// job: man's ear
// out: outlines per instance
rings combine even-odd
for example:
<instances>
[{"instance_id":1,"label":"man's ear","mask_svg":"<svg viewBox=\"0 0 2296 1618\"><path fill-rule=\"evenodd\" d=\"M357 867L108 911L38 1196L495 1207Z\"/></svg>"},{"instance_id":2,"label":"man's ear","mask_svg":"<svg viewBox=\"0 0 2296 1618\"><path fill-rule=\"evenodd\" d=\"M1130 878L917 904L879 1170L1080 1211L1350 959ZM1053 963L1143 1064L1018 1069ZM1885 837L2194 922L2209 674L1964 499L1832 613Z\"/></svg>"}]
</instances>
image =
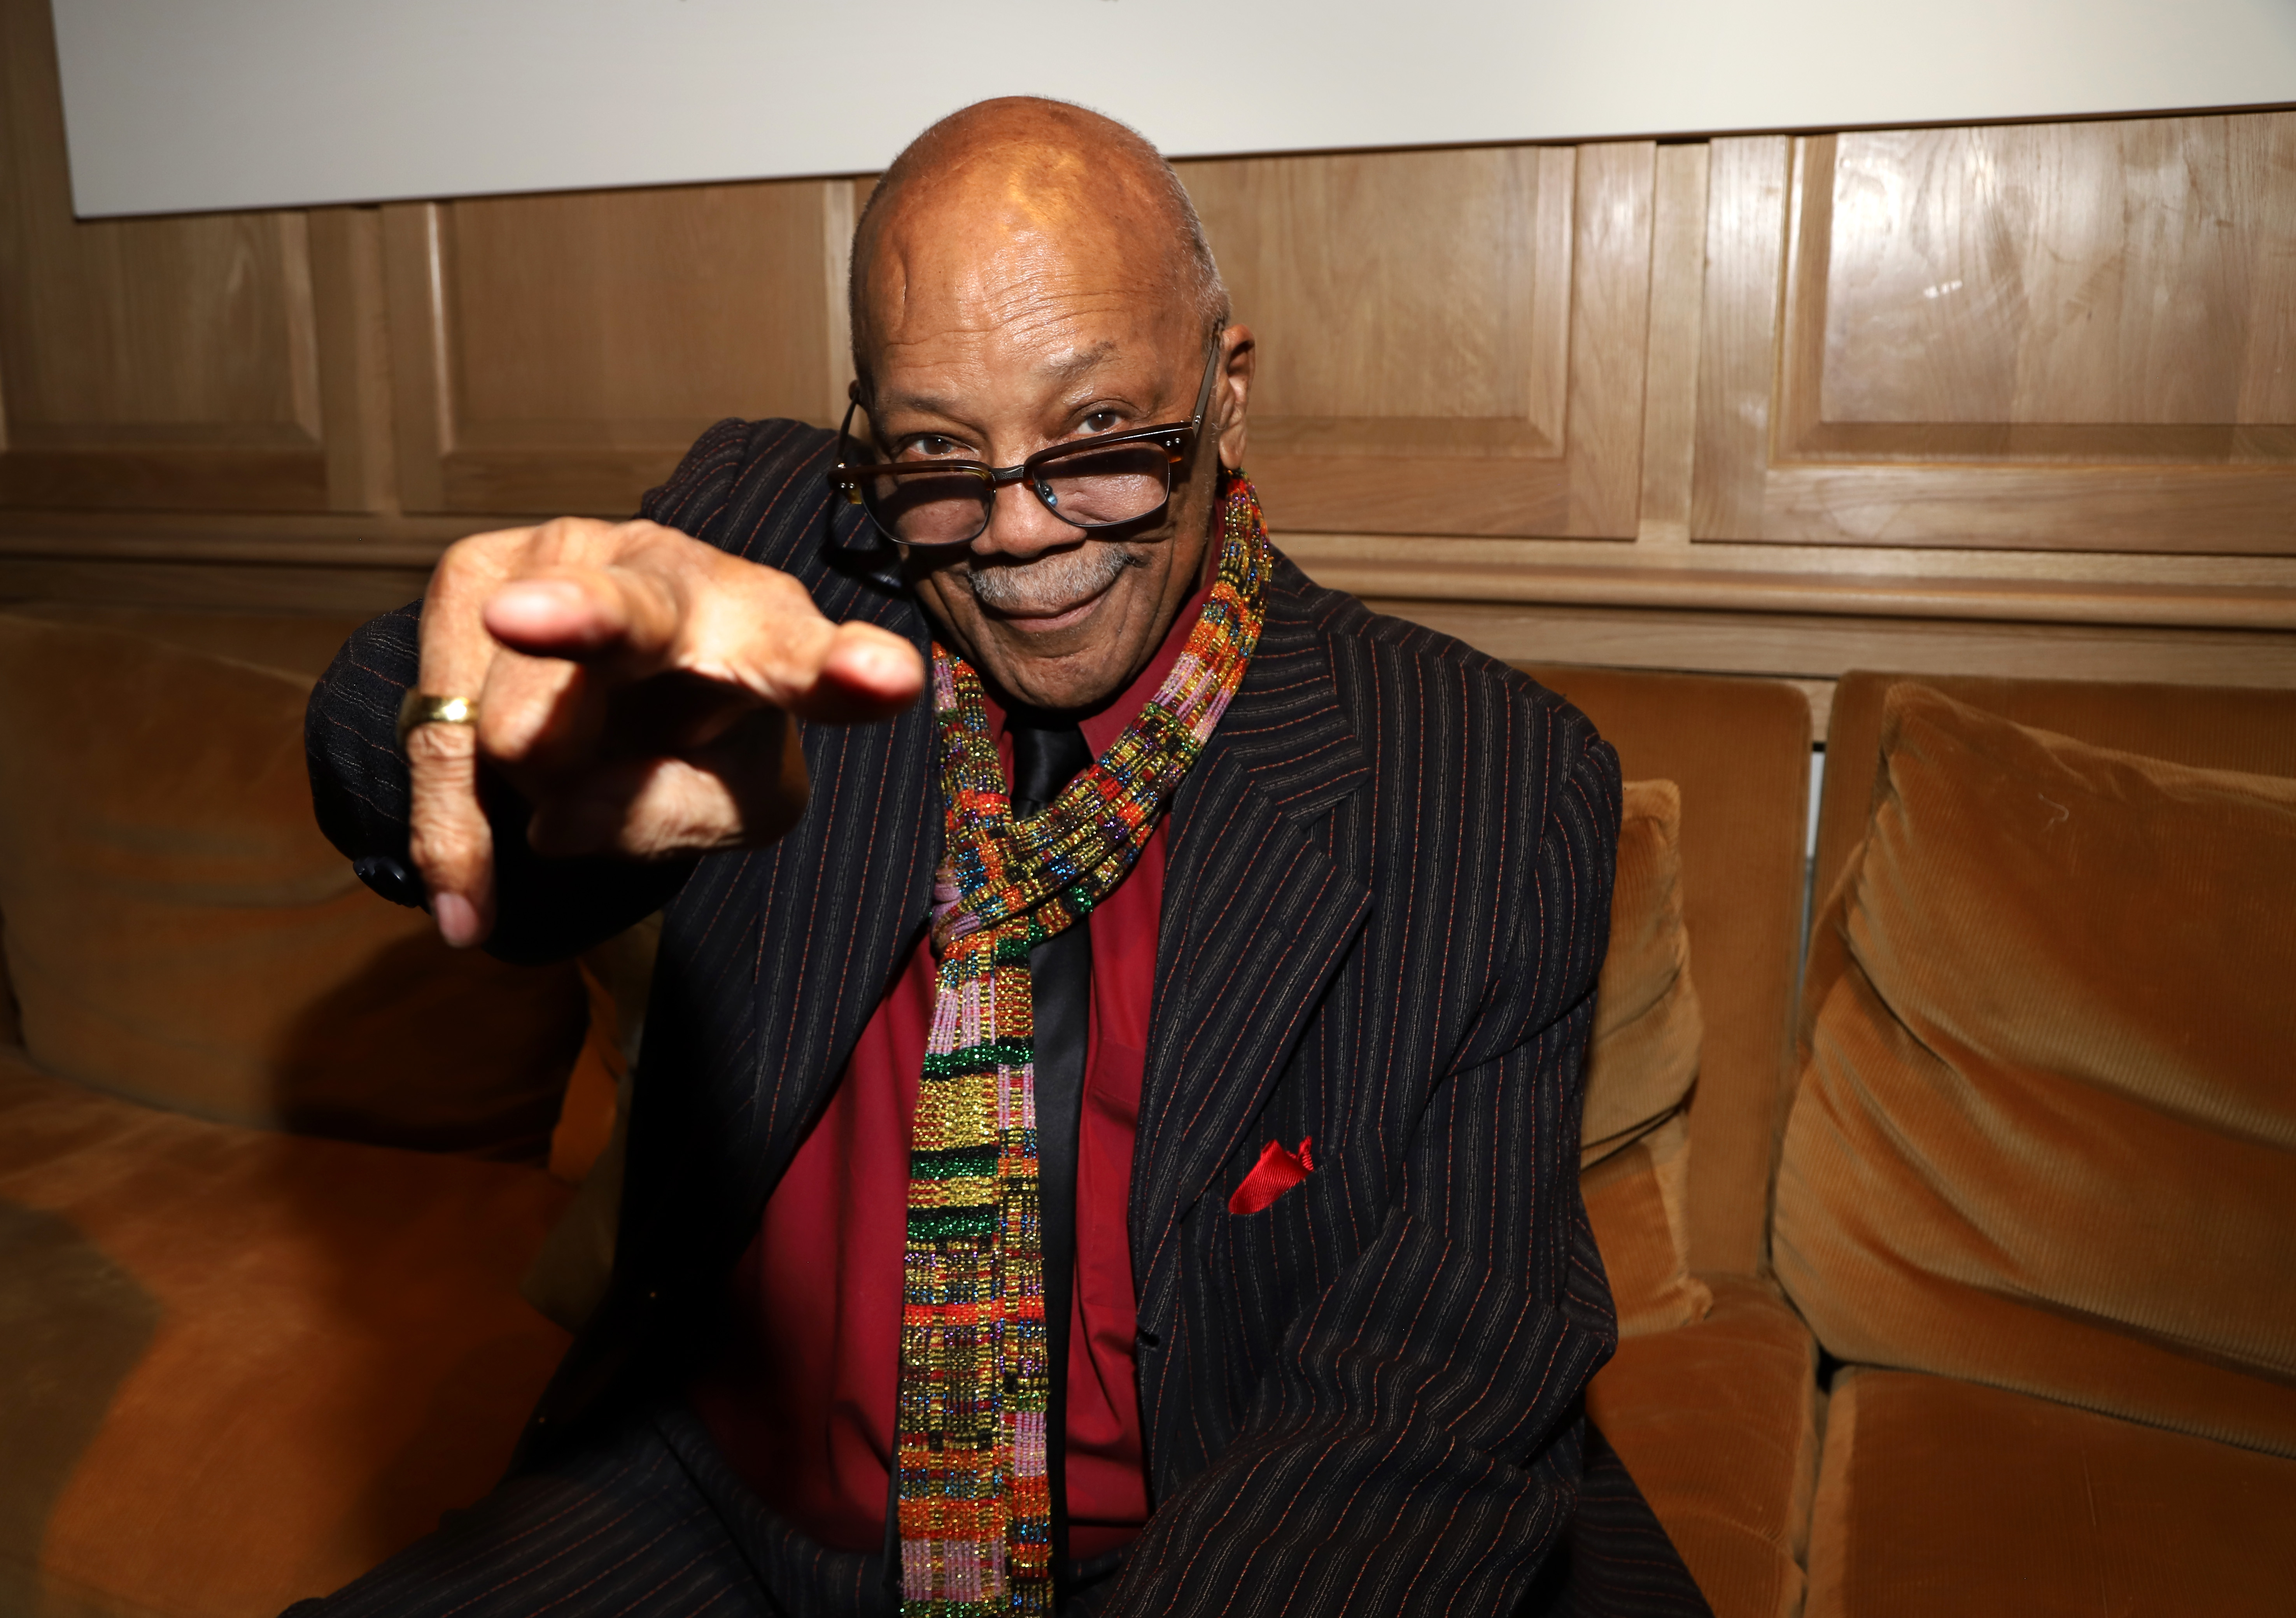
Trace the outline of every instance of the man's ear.
<instances>
[{"instance_id":1,"label":"man's ear","mask_svg":"<svg viewBox=\"0 0 2296 1618\"><path fill-rule=\"evenodd\" d=\"M1217 426L1221 464L1233 472L1242 466L1247 447L1247 412L1256 365L1256 342L1250 327L1236 324L1226 328L1221 336L1226 349L1220 375L1216 380L1212 415Z\"/></svg>"}]
</instances>

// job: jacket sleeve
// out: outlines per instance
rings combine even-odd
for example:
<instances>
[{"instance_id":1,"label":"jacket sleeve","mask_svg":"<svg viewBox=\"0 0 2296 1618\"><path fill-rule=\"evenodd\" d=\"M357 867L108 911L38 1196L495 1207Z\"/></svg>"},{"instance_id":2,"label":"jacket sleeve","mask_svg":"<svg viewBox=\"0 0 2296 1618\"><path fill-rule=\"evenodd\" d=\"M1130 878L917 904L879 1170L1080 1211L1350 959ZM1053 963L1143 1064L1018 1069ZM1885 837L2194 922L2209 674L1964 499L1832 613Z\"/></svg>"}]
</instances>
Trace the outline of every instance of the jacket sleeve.
<instances>
[{"instance_id":1,"label":"jacket sleeve","mask_svg":"<svg viewBox=\"0 0 2296 1618\"><path fill-rule=\"evenodd\" d=\"M1620 802L1616 754L1579 720L1566 760L1554 765L1510 960L1456 1062L1433 1089L1405 1146L1398 1191L1357 1257L1292 1325L1236 1437L1155 1511L1103 1610L1122 1614L1510 1614L1568 1572L1560 1555L1577 1503L1585 1432L1581 1389L1616 1347L1615 1317L1577 1182L1582 1072L1606 935Z\"/></svg>"},{"instance_id":2,"label":"jacket sleeve","mask_svg":"<svg viewBox=\"0 0 2296 1618\"><path fill-rule=\"evenodd\" d=\"M408 852L408 776L394 738L398 705L418 675L420 603L377 617L352 635L312 692L306 715L306 751L318 825L370 888L396 904L427 905ZM496 858L497 925L485 948L501 958L525 963L565 958L613 934L668 902L693 867L690 860L644 864L611 858L545 859L532 852L524 836L529 807L499 778L481 782ZM644 497L641 515L700 534L739 472L749 425L727 421L702 435L668 481Z\"/></svg>"}]
</instances>

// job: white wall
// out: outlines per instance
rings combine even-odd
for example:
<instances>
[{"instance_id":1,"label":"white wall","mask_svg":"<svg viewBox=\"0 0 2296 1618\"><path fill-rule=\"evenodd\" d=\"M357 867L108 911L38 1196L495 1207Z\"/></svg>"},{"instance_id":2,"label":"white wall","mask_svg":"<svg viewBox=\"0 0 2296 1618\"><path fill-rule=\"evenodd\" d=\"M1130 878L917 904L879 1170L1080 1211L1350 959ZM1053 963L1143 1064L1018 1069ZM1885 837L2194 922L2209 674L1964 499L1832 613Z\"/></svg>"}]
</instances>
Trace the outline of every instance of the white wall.
<instances>
[{"instance_id":1,"label":"white wall","mask_svg":"<svg viewBox=\"0 0 2296 1618\"><path fill-rule=\"evenodd\" d=\"M2296 102L2296 0L54 0L77 208L86 216L875 170L935 116L986 95L1029 92L1076 99L1132 122L1172 155L1942 121Z\"/></svg>"}]
</instances>

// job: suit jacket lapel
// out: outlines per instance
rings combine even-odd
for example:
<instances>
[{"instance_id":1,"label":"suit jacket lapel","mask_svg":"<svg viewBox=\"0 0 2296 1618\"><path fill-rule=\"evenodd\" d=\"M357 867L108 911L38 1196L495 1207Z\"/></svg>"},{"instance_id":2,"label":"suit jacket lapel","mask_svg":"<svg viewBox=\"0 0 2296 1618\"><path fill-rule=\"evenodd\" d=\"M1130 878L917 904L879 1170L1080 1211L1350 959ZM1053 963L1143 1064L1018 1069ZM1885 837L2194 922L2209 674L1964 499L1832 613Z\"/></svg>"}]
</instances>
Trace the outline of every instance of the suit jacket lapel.
<instances>
[{"instance_id":1,"label":"suit jacket lapel","mask_svg":"<svg viewBox=\"0 0 2296 1618\"><path fill-rule=\"evenodd\" d=\"M1369 775L1363 753L1341 706L1324 628L1308 616L1304 579L1285 562L1272 582L1267 621L1246 679L1175 806L1151 1028L1136 1147L1130 1225L1143 1328L1160 1331L1170 1302L1177 1226L1250 1129L1312 1005L1370 911L1369 886L1333 855L1317 822Z\"/></svg>"},{"instance_id":2,"label":"suit jacket lapel","mask_svg":"<svg viewBox=\"0 0 2296 1618\"><path fill-rule=\"evenodd\" d=\"M766 1200L833 1089L854 1046L917 941L940 848L931 703L922 699L888 725L807 727L804 742L816 804L823 806L759 863L759 957L755 1000L757 1064L738 1129L738 1231L753 1233ZM865 532L840 509L824 575L807 579L828 617L873 622L909 639L929 658L931 630L914 598L868 563Z\"/></svg>"}]
</instances>

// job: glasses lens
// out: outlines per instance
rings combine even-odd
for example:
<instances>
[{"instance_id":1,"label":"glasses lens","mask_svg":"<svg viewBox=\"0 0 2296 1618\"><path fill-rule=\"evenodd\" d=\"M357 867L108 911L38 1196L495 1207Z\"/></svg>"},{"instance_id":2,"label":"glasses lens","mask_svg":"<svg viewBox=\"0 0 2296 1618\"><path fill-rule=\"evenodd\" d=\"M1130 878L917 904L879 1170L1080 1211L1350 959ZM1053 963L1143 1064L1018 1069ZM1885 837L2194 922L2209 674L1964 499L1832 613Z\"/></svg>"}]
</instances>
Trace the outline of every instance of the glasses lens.
<instances>
[{"instance_id":1,"label":"glasses lens","mask_svg":"<svg viewBox=\"0 0 2296 1618\"><path fill-rule=\"evenodd\" d=\"M964 543L978 535L987 524L988 489L979 475L927 467L914 472L884 473L865 479L861 489L869 509L880 525L903 543L927 546Z\"/></svg>"},{"instance_id":2,"label":"glasses lens","mask_svg":"<svg viewBox=\"0 0 2296 1618\"><path fill-rule=\"evenodd\" d=\"M1109 526L1136 521L1155 512L1168 498L1171 462L1166 452L1155 445L1135 445L1097 449L1086 447L1039 464L1037 472L1046 501L1057 514L1072 524L1088 527Z\"/></svg>"}]
</instances>

